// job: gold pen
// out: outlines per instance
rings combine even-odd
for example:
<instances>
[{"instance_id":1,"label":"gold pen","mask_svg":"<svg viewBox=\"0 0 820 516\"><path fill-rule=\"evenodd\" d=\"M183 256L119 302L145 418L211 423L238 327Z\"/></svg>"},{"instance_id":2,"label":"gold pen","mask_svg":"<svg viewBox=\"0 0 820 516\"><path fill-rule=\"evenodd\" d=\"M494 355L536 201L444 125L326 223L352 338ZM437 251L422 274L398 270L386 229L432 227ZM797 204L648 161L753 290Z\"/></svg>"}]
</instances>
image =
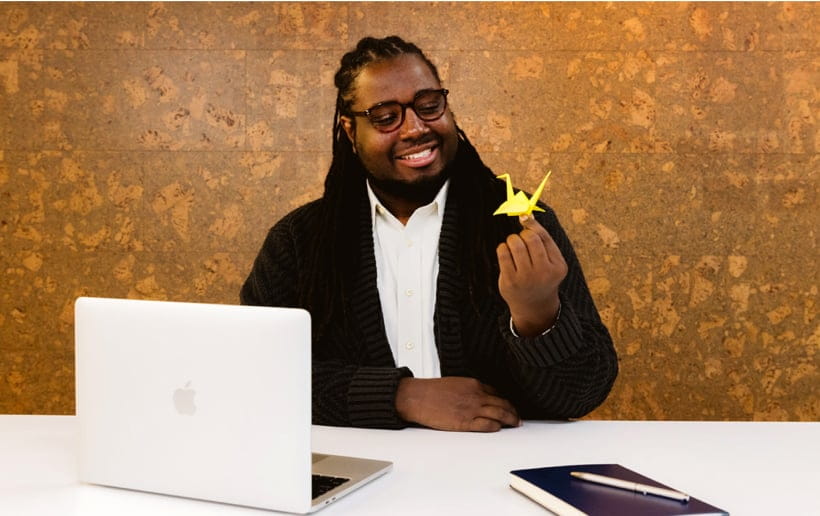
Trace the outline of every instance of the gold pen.
<instances>
[{"instance_id":1,"label":"gold pen","mask_svg":"<svg viewBox=\"0 0 820 516\"><path fill-rule=\"evenodd\" d=\"M686 504L690 499L689 495L681 492L669 489L657 487L591 473L579 472L571 472L570 475L575 478L585 481L603 485L635 492L645 495L653 495L676 500Z\"/></svg>"}]
</instances>

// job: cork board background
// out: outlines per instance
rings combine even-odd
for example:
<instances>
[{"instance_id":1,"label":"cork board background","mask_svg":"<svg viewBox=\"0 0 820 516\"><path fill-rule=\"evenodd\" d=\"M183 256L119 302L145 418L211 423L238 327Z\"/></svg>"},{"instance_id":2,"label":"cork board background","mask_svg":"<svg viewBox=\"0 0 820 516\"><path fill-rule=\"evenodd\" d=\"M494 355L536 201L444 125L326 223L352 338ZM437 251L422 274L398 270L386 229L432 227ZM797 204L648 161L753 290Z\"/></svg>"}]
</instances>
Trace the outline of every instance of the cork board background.
<instances>
[{"instance_id":1,"label":"cork board background","mask_svg":"<svg viewBox=\"0 0 820 516\"><path fill-rule=\"evenodd\" d=\"M818 93L820 58L816 3L592 3L341 3L95 4L0 3L0 413L73 414L73 300L84 295L233 303L268 227L290 210L320 195L329 160L334 91L331 80L339 59L361 36L398 34L420 45L439 66L458 121L496 172L511 172L518 186L532 190L548 168L554 173L542 198L555 208L576 246L600 310L621 356L621 375L609 400L590 417L609 419L820 420L818 293Z\"/></svg>"}]
</instances>

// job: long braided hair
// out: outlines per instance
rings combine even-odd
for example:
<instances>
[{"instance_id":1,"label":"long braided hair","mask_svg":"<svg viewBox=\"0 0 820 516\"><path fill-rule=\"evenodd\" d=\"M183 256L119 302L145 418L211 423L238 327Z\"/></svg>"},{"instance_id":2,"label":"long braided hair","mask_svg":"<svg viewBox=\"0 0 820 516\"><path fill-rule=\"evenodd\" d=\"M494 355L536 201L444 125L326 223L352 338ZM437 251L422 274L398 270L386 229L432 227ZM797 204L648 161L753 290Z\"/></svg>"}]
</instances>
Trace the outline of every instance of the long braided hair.
<instances>
[{"instance_id":1,"label":"long braided hair","mask_svg":"<svg viewBox=\"0 0 820 516\"><path fill-rule=\"evenodd\" d=\"M365 170L342 126L341 116L350 114L356 79L364 68L372 64L407 54L418 55L427 65L440 83L437 68L417 46L396 36L381 39L366 37L359 41L355 49L345 54L334 79L338 92L333 122L333 149L332 160L325 182L321 214L306 256L304 284L300 290L300 303L313 314L315 335L320 336L330 324L350 324L346 314L351 282L355 276L360 260L360 232L361 203L366 201ZM458 127L458 149L450 173L449 198L458 205L459 261L472 306L477 309L478 297L493 294L497 289L498 270L495 248L509 233L521 230L518 220L508 217L493 217L492 212L505 198L504 186L483 162L463 131Z\"/></svg>"}]
</instances>

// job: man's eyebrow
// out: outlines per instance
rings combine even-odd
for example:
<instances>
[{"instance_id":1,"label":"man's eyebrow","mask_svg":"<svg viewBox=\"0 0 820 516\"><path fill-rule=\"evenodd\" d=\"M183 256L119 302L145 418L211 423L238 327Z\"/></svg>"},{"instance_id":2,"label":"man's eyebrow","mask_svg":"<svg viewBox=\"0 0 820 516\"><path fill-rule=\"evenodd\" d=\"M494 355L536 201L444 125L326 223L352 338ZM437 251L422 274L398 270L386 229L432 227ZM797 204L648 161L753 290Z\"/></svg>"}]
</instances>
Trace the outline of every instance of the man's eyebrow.
<instances>
[{"instance_id":1,"label":"man's eyebrow","mask_svg":"<svg viewBox=\"0 0 820 516\"><path fill-rule=\"evenodd\" d=\"M423 88L418 90L414 92L412 97L409 102L412 102L419 94L423 92L434 91L441 89L442 88L427 87L429 88ZM375 106L387 103L393 102L405 104L397 99L394 98L389 100L379 101L373 104L371 104L365 109L369 109Z\"/></svg>"}]
</instances>

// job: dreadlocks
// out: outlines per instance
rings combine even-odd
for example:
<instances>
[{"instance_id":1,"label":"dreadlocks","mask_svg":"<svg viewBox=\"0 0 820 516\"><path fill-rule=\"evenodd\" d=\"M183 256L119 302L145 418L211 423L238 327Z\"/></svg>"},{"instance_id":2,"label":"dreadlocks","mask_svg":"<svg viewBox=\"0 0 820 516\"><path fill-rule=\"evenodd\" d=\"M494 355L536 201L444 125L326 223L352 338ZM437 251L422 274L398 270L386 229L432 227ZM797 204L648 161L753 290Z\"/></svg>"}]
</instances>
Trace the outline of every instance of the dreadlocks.
<instances>
[{"instance_id":1,"label":"dreadlocks","mask_svg":"<svg viewBox=\"0 0 820 516\"><path fill-rule=\"evenodd\" d=\"M300 303L314 315L314 333L320 336L331 321L347 323L346 311L348 288L360 262L359 229L360 206L366 199L366 172L342 126L341 116L349 114L354 99L356 79L364 68L372 64L408 54L416 55L428 65L436 79L441 82L436 67L417 46L396 36L380 39L366 37L359 41L355 49L345 54L334 79L338 92L333 122L333 148L332 161L326 178L320 219L306 258L304 285L300 290ZM471 302L475 308L479 297L491 294L496 290L497 267L495 248L510 232L521 231L517 220L506 217L493 217L492 212L504 199L504 186L483 162L463 131L457 128L459 142L455 159L449 164L451 181L448 197L458 206L459 250L461 273L466 282Z\"/></svg>"}]
</instances>

